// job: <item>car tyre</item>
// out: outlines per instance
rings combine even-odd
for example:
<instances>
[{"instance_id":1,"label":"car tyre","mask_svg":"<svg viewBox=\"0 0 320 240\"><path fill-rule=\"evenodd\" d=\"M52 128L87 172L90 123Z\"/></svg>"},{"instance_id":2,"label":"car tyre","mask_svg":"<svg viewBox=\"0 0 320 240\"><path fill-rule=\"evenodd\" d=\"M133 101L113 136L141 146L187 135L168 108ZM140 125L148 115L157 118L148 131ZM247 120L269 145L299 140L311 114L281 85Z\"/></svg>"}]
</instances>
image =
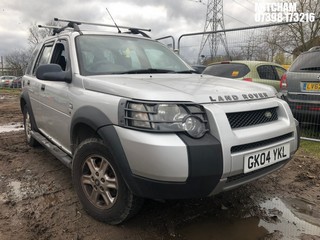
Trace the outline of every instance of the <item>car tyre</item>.
<instances>
[{"instance_id":1,"label":"car tyre","mask_svg":"<svg viewBox=\"0 0 320 240\"><path fill-rule=\"evenodd\" d=\"M27 106L27 105L24 106L23 115L24 131L25 133L27 144L32 147L35 147L39 145L39 144L36 140L36 139L32 137L31 132L35 130L30 116L29 110Z\"/></svg>"},{"instance_id":2,"label":"car tyre","mask_svg":"<svg viewBox=\"0 0 320 240\"><path fill-rule=\"evenodd\" d=\"M79 199L85 211L94 218L100 221L110 224L115 225L119 224L135 215L140 209L144 200L136 196L129 190L120 173L116 164L115 165L116 160L109 148L100 139L92 138L84 141L77 147L74 156L72 170L72 176L73 184Z\"/></svg>"}]
</instances>

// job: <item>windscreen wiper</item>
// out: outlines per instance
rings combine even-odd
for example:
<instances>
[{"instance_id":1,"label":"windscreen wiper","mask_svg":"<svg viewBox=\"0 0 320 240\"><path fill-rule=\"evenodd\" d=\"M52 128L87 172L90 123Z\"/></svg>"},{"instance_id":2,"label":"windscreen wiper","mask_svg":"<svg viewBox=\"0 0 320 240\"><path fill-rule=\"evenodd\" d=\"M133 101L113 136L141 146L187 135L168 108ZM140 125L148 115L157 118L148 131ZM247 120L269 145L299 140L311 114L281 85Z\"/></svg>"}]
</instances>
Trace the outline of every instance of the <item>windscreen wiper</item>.
<instances>
[{"instance_id":1,"label":"windscreen wiper","mask_svg":"<svg viewBox=\"0 0 320 240\"><path fill-rule=\"evenodd\" d=\"M175 71L175 73L182 73L180 74L187 73L199 73L195 70L185 70L181 71Z\"/></svg>"},{"instance_id":2,"label":"windscreen wiper","mask_svg":"<svg viewBox=\"0 0 320 240\"><path fill-rule=\"evenodd\" d=\"M306 68L302 68L299 70L306 70L315 71L320 70L320 67L308 67Z\"/></svg>"},{"instance_id":3,"label":"windscreen wiper","mask_svg":"<svg viewBox=\"0 0 320 240\"><path fill-rule=\"evenodd\" d=\"M118 73L119 74L132 74L149 73L173 73L176 71L165 69L159 69L149 68L147 69L135 69L131 70Z\"/></svg>"}]
</instances>

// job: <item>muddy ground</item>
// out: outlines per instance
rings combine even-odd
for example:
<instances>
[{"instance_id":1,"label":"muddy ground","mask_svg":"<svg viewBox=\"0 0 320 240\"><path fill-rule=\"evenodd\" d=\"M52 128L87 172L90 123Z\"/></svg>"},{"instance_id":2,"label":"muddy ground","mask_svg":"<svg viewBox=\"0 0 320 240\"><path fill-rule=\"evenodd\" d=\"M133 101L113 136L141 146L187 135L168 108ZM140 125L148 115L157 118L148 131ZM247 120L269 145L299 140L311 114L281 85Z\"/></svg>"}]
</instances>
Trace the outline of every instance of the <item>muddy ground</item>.
<instances>
[{"instance_id":1,"label":"muddy ground","mask_svg":"<svg viewBox=\"0 0 320 240\"><path fill-rule=\"evenodd\" d=\"M14 131L0 134L0 240L27 239L129 239L135 240L152 239L156 240L169 239L286 239L320 240L320 159L316 159L300 149L289 163L281 170L264 178L235 190L220 194L212 198L178 201L159 202L150 200L146 201L140 213L134 218L119 226L110 226L96 221L86 214L83 210L72 187L70 170L41 147L31 148L26 145L23 131ZM12 96L0 92L0 125L22 122L22 116L19 108L18 95ZM288 220L283 217L284 211L276 204L268 208L261 203L268 201L275 204L280 198L287 204L296 217L302 218L313 225L311 234L298 225L298 220ZM265 226L276 226L280 224L285 224L281 230L274 230ZM294 237L289 234L293 231L297 231Z\"/></svg>"}]
</instances>

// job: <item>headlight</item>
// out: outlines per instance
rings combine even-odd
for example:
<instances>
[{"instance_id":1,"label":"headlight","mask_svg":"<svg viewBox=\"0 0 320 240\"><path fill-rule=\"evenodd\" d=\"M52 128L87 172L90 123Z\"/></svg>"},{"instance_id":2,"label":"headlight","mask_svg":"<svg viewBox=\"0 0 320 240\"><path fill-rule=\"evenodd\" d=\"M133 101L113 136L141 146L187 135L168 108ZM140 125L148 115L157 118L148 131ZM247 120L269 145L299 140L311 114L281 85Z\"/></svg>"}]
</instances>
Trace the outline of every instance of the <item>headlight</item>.
<instances>
[{"instance_id":1,"label":"headlight","mask_svg":"<svg viewBox=\"0 0 320 240\"><path fill-rule=\"evenodd\" d=\"M202 106L190 103L159 103L139 102L128 101L120 103L120 112L122 112L119 117L120 121L120 125L131 128L148 131L157 132L185 132L194 138L201 138L208 130L206 114Z\"/></svg>"}]
</instances>

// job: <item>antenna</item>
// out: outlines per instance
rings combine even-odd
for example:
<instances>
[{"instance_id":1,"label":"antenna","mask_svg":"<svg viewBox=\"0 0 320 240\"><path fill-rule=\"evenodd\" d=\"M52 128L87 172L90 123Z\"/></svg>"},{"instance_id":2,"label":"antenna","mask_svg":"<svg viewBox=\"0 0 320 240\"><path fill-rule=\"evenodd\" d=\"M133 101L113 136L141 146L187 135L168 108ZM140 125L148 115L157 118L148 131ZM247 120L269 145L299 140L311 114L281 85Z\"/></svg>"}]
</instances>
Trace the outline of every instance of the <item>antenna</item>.
<instances>
[{"instance_id":1,"label":"antenna","mask_svg":"<svg viewBox=\"0 0 320 240\"><path fill-rule=\"evenodd\" d=\"M106 9L107 11L114 24L118 30L118 33L121 33L121 31L117 24L116 23L108 9L107 7Z\"/></svg>"}]
</instances>

